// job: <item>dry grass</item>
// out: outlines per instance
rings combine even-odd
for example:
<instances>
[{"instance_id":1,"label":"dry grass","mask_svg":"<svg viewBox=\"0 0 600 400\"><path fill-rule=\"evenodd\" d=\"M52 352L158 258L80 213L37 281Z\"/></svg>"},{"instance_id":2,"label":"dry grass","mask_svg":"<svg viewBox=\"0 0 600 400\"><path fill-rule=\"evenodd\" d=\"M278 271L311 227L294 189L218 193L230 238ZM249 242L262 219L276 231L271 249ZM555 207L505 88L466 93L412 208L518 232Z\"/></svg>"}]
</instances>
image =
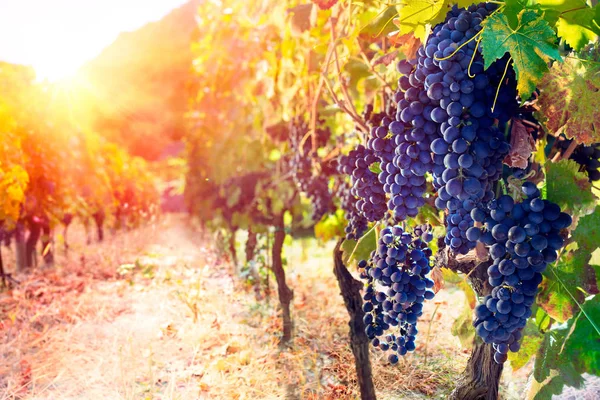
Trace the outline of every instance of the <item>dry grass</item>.
<instances>
[{"instance_id":1,"label":"dry grass","mask_svg":"<svg viewBox=\"0 0 600 400\"><path fill-rule=\"evenodd\" d=\"M257 303L252 292L235 283L227 273L231 267L216 258L200 237L176 216L113 238L105 243L88 247L78 244L70 261L61 257L59 267L19 277L23 282L18 288L0 295L0 355L4 361L0 369L0 399L352 399L358 397L352 355L347 345L348 318L332 272L332 243L323 248L303 239L287 250L289 283L294 290L295 339L291 347L281 350L278 345L279 319L276 314L277 299ZM392 368L380 353L372 352L375 381L381 399L441 398L450 390L468 355L450 333L449 325L460 312L464 299L461 291L449 288L439 292L435 303L427 305L420 327L419 349ZM74 254L83 251L85 265Z\"/></svg>"}]
</instances>

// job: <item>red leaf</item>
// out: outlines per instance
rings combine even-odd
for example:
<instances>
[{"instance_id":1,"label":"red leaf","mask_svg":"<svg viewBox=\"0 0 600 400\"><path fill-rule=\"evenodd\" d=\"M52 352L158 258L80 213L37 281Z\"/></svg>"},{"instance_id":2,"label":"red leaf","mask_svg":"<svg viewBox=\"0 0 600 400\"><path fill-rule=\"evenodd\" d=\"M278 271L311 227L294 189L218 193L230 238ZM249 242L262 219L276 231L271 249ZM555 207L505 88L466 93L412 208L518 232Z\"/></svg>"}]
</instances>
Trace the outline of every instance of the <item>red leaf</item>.
<instances>
[{"instance_id":1,"label":"red leaf","mask_svg":"<svg viewBox=\"0 0 600 400\"><path fill-rule=\"evenodd\" d=\"M433 289L434 293L436 293L441 289L444 287L444 281L442 272L440 268L436 267L434 267L432 271L430 276L434 283Z\"/></svg>"},{"instance_id":2,"label":"red leaf","mask_svg":"<svg viewBox=\"0 0 600 400\"><path fill-rule=\"evenodd\" d=\"M380 57L374 61L373 66L376 66L380 64L388 65L394 61L395 61L398 55L398 51L397 50Z\"/></svg>"},{"instance_id":3,"label":"red leaf","mask_svg":"<svg viewBox=\"0 0 600 400\"><path fill-rule=\"evenodd\" d=\"M407 59L411 59L416 57L417 52L421 45L421 41L411 33L400 35L398 30L389 34L388 38L392 44L400 47L400 49Z\"/></svg>"},{"instance_id":4,"label":"red leaf","mask_svg":"<svg viewBox=\"0 0 600 400\"><path fill-rule=\"evenodd\" d=\"M504 160L504 163L509 166L523 169L527 168L528 160L532 153L535 147L535 142L525 126L520 120L513 119L512 123L510 144L511 148L509 153Z\"/></svg>"}]
</instances>

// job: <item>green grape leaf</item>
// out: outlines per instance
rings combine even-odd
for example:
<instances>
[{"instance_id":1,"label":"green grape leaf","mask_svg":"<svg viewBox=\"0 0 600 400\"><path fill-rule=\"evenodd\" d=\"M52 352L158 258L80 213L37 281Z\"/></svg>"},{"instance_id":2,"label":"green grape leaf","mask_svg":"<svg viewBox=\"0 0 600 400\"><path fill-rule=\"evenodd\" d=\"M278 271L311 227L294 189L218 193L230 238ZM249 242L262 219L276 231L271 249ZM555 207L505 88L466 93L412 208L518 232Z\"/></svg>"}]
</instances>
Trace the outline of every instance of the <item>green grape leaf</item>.
<instances>
[{"instance_id":1,"label":"green grape leaf","mask_svg":"<svg viewBox=\"0 0 600 400\"><path fill-rule=\"evenodd\" d=\"M567 209L572 211L589 210L595 206L595 197L590 189L591 185L585 172L579 172L579 166L574 160L562 160L558 162L547 162L545 166L546 172L546 191L547 199L559 205L563 210Z\"/></svg>"},{"instance_id":2,"label":"green grape leaf","mask_svg":"<svg viewBox=\"0 0 600 400\"><path fill-rule=\"evenodd\" d=\"M594 269L588 265L589 255L580 251L565 253L555 264L549 265L544 274L545 278L541 286L541 290L537 298L537 302L542 309L547 312L550 317L560 322L564 322L573 316L578 311L578 304L582 304L585 299L586 295L599 293Z\"/></svg>"},{"instance_id":3,"label":"green grape leaf","mask_svg":"<svg viewBox=\"0 0 600 400\"><path fill-rule=\"evenodd\" d=\"M368 24L363 28L361 29L360 34L367 35L373 37L377 37L388 34L396 30L393 20L398 15L398 11L395 5L388 7Z\"/></svg>"},{"instance_id":4,"label":"green grape leaf","mask_svg":"<svg viewBox=\"0 0 600 400\"><path fill-rule=\"evenodd\" d=\"M520 349L517 353L509 352L508 358L511 363L511 367L515 371L521 368L528 363L531 358L536 354L543 340L543 336L535 323L532 319L528 319L526 327L522 330L523 336Z\"/></svg>"},{"instance_id":5,"label":"green grape leaf","mask_svg":"<svg viewBox=\"0 0 600 400\"><path fill-rule=\"evenodd\" d=\"M593 8L589 7L585 0L538 0L537 3L544 12L545 19L552 25L556 27L559 37L563 38L570 46L576 50L580 50L586 44L597 39L600 34L600 8L597 6Z\"/></svg>"},{"instance_id":6,"label":"green grape leaf","mask_svg":"<svg viewBox=\"0 0 600 400\"><path fill-rule=\"evenodd\" d=\"M576 229L572 233L573 240L577 243L580 249L589 253L590 254L600 246L600 205L594 211L594 212L579 219Z\"/></svg>"},{"instance_id":7,"label":"green grape leaf","mask_svg":"<svg viewBox=\"0 0 600 400\"><path fill-rule=\"evenodd\" d=\"M521 98L528 99L535 89L536 85L548 70L547 64L551 59L562 60L555 43L556 35L552 29L539 13L533 10L523 10L518 16L517 26L513 30L506 15L499 12L485 19L483 23L482 44L482 51L486 69L495 61L503 57L505 53L510 53L517 78L517 88Z\"/></svg>"},{"instance_id":8,"label":"green grape leaf","mask_svg":"<svg viewBox=\"0 0 600 400\"><path fill-rule=\"evenodd\" d=\"M400 5L398 26L400 36L411 32L423 43L425 43L430 27L439 23L445 19L447 12L451 9L453 4L463 5L464 1L458 2L451 2L447 0L401 0Z\"/></svg>"},{"instance_id":9,"label":"green grape leaf","mask_svg":"<svg viewBox=\"0 0 600 400\"><path fill-rule=\"evenodd\" d=\"M580 143L590 145L600 141L600 95L600 68L597 64L587 63L571 58L567 58L564 63L555 63L538 85L540 92L538 103L541 110L538 114L540 121L545 125L546 131L556 136L562 133Z\"/></svg>"},{"instance_id":10,"label":"green grape leaf","mask_svg":"<svg viewBox=\"0 0 600 400\"><path fill-rule=\"evenodd\" d=\"M468 302L465 301L462 312L456 319L453 324L451 328L451 335L458 337L462 347L468 348L473 345L473 341L475 337L475 330L473 326L473 311Z\"/></svg>"},{"instance_id":11,"label":"green grape leaf","mask_svg":"<svg viewBox=\"0 0 600 400\"><path fill-rule=\"evenodd\" d=\"M585 372L596 375L600 374L600 330L599 326L600 316L600 296L594 296L583 304L580 312L566 323L559 325L545 334L544 339L536 356L531 386L527 399L545 399L550 398L552 394L560 394L565 383L570 386L579 387L583 382L581 374Z\"/></svg>"},{"instance_id":12,"label":"green grape leaf","mask_svg":"<svg viewBox=\"0 0 600 400\"><path fill-rule=\"evenodd\" d=\"M346 264L352 261L368 260L370 256L371 251L375 250L377 245L376 234L376 228L374 227L364 234L358 241L354 240L345 240L342 245L342 249L344 254L344 261Z\"/></svg>"},{"instance_id":13,"label":"green grape leaf","mask_svg":"<svg viewBox=\"0 0 600 400\"><path fill-rule=\"evenodd\" d=\"M584 8L561 14L556 25L559 37L562 37L571 47L577 51L590 42L597 40L600 33L600 7L597 6L593 8L583 6ZM585 1L579 1L585 5Z\"/></svg>"},{"instance_id":14,"label":"green grape leaf","mask_svg":"<svg viewBox=\"0 0 600 400\"><path fill-rule=\"evenodd\" d=\"M314 227L315 237L319 240L326 242L334 238L345 237L345 227L347 223L346 219L344 217L344 210L339 209L333 214L329 214L323 217Z\"/></svg>"}]
</instances>

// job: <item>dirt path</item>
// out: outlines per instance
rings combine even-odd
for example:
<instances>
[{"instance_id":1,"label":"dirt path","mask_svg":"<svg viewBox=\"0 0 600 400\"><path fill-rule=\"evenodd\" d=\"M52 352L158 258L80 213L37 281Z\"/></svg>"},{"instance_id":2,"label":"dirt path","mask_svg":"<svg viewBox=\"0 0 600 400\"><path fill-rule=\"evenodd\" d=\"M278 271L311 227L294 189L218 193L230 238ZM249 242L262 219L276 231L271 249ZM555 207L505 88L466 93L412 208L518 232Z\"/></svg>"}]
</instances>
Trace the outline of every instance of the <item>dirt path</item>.
<instances>
[{"instance_id":1,"label":"dirt path","mask_svg":"<svg viewBox=\"0 0 600 400\"><path fill-rule=\"evenodd\" d=\"M198 234L187 227L183 218L171 216L164 221L137 233L114 238L111 244L88 250L87 259L98 258L95 269L89 265L65 268L50 287L70 284L43 306L30 311L31 295L19 303L20 324L7 329L0 348L0 355L12 364L0 369L0 399L351 399L357 396L351 355L347 347L347 316L331 270L331 248L305 247L299 245L286 249L290 284L294 289L295 342L292 348L281 351L277 346L280 323L276 313L276 300L256 302L252 291L233 284L227 264L219 264L212 252L204 246ZM460 312L461 291L444 289L425 312L423 333L431 329L431 340L422 339L417 353L403 360L397 368L390 368L379 353L374 354L375 379L382 398L431 398L449 389L467 354L450 333L449 326ZM90 278L85 270L104 271L99 267L106 264L106 268L119 271L123 274L110 276L110 270ZM46 321L39 328L32 321ZM426 347L427 364L422 362ZM37 283L41 277L29 278Z\"/></svg>"}]
</instances>

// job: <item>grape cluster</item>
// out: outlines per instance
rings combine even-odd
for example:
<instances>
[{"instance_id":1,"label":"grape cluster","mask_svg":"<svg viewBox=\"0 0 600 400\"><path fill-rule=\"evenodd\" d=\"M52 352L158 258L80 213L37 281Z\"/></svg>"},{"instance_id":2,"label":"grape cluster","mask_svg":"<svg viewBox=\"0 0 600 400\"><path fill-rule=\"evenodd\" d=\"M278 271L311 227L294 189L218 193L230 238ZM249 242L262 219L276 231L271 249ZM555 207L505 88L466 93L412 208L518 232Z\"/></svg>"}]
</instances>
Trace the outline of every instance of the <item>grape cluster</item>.
<instances>
[{"instance_id":1,"label":"grape cluster","mask_svg":"<svg viewBox=\"0 0 600 400\"><path fill-rule=\"evenodd\" d=\"M506 361L508 351L517 352L520 347L521 332L532 313L531 307L534 302L538 287L542 280L542 275L548 264L557 260L557 251L563 247L564 241L560 234L561 230L570 226L572 221L569 215L561 211L559 206L547 200L542 200L538 189L532 182L525 182L521 188L527 199L516 204L510 196L504 195L489 203L487 209L480 207L472 209L471 216L474 221L485 224L483 228L471 227L466 233L470 240L478 240L488 246L493 263L487 270L492 291L475 310L475 325L477 334L487 343L493 343L495 351L494 359L498 364Z\"/></svg>"},{"instance_id":2,"label":"grape cluster","mask_svg":"<svg viewBox=\"0 0 600 400\"><path fill-rule=\"evenodd\" d=\"M576 147L569 158L573 160L580 165L580 170L585 171L587 174L590 182L594 182L600 180L600 143L595 143L589 146L581 145ZM572 141L570 140L560 140L557 146L564 151L568 148Z\"/></svg>"},{"instance_id":3,"label":"grape cluster","mask_svg":"<svg viewBox=\"0 0 600 400\"><path fill-rule=\"evenodd\" d=\"M360 144L356 149L353 149L348 155L339 157L339 162L338 169L340 173L351 176L352 187L351 193L356 199L356 209L369 221L377 221L383 219L387 211L386 204L386 198L383 186L378 179L378 175L370 169L380 161L371 149L367 148Z\"/></svg>"},{"instance_id":4,"label":"grape cluster","mask_svg":"<svg viewBox=\"0 0 600 400\"><path fill-rule=\"evenodd\" d=\"M362 277L367 283L363 303L365 331L372 344L384 351L390 350L395 351L387 357L392 364L398 363L398 355L404 355L408 352L415 350L415 338L417 334L417 320L422 314L423 302L434 298L434 293L431 289L435 283L426 276L431 271L430 262L432 253L427 244L433 237L426 226L419 226L411 233L405 231L398 225L382 229L377 248L372 253L369 261L363 260L359 262ZM392 331L382 338L386 331Z\"/></svg>"},{"instance_id":5,"label":"grape cluster","mask_svg":"<svg viewBox=\"0 0 600 400\"><path fill-rule=\"evenodd\" d=\"M287 167L292 173L294 180L300 191L306 194L310 201L313 207L312 219L317 222L326 214L335 209L329 187L329 178L328 174L313 175L313 161L318 157L312 150L312 145L311 138L306 136L309 130L305 121L300 119L296 119L291 122L289 143L292 151L291 156L287 161ZM330 138L332 132L327 128L320 127L315 130L315 137L317 148L325 146Z\"/></svg>"},{"instance_id":6,"label":"grape cluster","mask_svg":"<svg viewBox=\"0 0 600 400\"><path fill-rule=\"evenodd\" d=\"M433 185L437 191L436 207L449 210L446 218L447 232L445 241L455 252L466 253L475 246L475 242L468 240L465 232L474 224L468 213L477 205L493 198L492 186L501 176L503 159L508 152L509 146L504 136L495 125L495 118L502 123L517 111L515 85L504 85L501 81L507 63L505 59L492 64L485 72L481 53L474 38L481 29L481 22L496 5L486 4L462 10L455 7L448 14L445 23L436 26L424 47L420 48L413 69L406 62L399 66L399 71L408 75L400 79L400 87L406 90L404 102L409 90L420 89L418 100L426 109L424 117L434 125L426 131L431 139ZM412 117L412 113L404 111L402 122ZM514 83L514 74L510 70L506 79ZM496 107L492 108L498 86L500 86Z\"/></svg>"},{"instance_id":7,"label":"grape cluster","mask_svg":"<svg viewBox=\"0 0 600 400\"><path fill-rule=\"evenodd\" d=\"M345 213L345 217L348 223L345 229L346 239L353 240L358 240L366 231L368 227L368 222L364 215L356 209L357 199L352 194L350 185L346 182L339 185L336 195L340 200L340 207Z\"/></svg>"}]
</instances>

